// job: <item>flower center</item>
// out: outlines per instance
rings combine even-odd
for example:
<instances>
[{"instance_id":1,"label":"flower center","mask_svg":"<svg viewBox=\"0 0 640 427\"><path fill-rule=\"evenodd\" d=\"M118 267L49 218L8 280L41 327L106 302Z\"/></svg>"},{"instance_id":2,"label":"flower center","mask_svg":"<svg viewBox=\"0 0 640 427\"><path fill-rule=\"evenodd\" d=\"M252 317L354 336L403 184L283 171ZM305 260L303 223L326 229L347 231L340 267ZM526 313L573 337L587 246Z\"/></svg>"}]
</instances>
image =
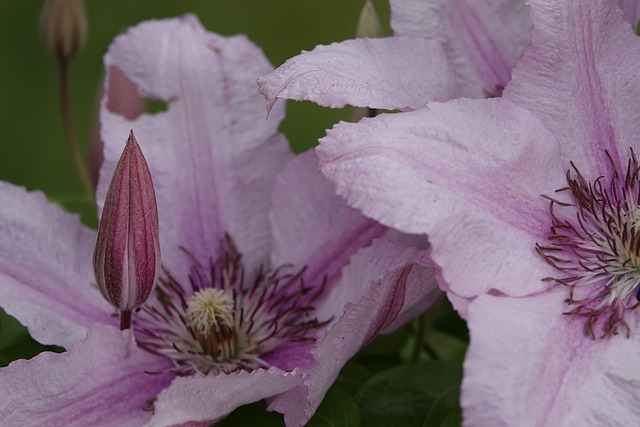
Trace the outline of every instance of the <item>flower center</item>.
<instances>
[{"instance_id":1,"label":"flower center","mask_svg":"<svg viewBox=\"0 0 640 427\"><path fill-rule=\"evenodd\" d=\"M186 313L187 317L187 324L196 330L199 334L208 334L211 332L219 332L222 326L231 327L233 323L234 307L234 301L227 293L219 289L208 288L195 292L188 301Z\"/></svg>"},{"instance_id":2,"label":"flower center","mask_svg":"<svg viewBox=\"0 0 640 427\"><path fill-rule=\"evenodd\" d=\"M185 287L165 269L156 289L157 299L143 307L141 315L137 318L134 327L139 345L146 350L170 358L174 365L173 371L179 375L204 374L235 371L241 369L249 371L270 366L266 359L283 345L315 339L316 330L327 323L318 321L313 315L313 304L323 291L324 283L319 286L307 286L302 279L303 269L295 271L289 265L270 270L261 268L251 274L245 274L242 260L231 239L227 237L222 243L221 256L204 269L191 254L187 253L193 263L189 277L189 286Z\"/></svg>"},{"instance_id":3,"label":"flower center","mask_svg":"<svg viewBox=\"0 0 640 427\"><path fill-rule=\"evenodd\" d=\"M640 203L639 165L633 150L625 175L620 177L610 156L613 173L608 183L603 176L589 183L574 165L567 173L568 186L557 191L569 193L571 202L559 201L547 196L543 196L551 201L550 210L552 221L551 233L548 244L536 246L537 252L550 264L563 274L559 277L546 278L568 288L569 295L565 302L571 307L565 314L585 318L584 332L593 338L598 334L602 338L619 334L621 327L628 337L632 332L626 320L628 312L638 307L640 283Z\"/></svg>"}]
</instances>

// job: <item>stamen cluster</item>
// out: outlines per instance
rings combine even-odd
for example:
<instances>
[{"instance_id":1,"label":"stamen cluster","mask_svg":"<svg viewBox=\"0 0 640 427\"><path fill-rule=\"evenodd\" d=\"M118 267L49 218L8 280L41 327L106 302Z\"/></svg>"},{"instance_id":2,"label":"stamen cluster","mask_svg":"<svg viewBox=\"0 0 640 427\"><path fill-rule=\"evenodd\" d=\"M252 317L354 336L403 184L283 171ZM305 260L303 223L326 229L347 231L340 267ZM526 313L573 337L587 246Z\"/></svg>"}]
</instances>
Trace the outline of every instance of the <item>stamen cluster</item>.
<instances>
[{"instance_id":1,"label":"stamen cluster","mask_svg":"<svg viewBox=\"0 0 640 427\"><path fill-rule=\"evenodd\" d=\"M315 339L315 331L326 324L311 316L314 310L313 303L324 291L324 283L320 286L307 286L302 278L304 268L292 271L292 266L286 265L273 269L260 268L248 276L245 272L241 256L231 239L228 235L221 244L222 248L220 258L210 262L206 268L186 251L193 263L189 277L188 290L164 268L156 290L158 300L144 306L134 327L141 347L153 353L170 358L174 364L173 370L179 375L204 374L235 371L241 369L249 371L270 366L263 358L284 344Z\"/></svg>"},{"instance_id":2,"label":"stamen cluster","mask_svg":"<svg viewBox=\"0 0 640 427\"><path fill-rule=\"evenodd\" d=\"M622 330L629 337L631 330L625 318L627 313L639 306L640 272L640 197L639 166L635 154L632 150L625 175L621 177L608 153L612 171L610 180L601 176L593 182L587 181L572 162L572 170L567 171L567 186L557 192L569 192L572 202L567 203L549 197L552 225L548 244L536 246L537 252L550 264L563 273L562 277L546 278L569 288L569 296L565 301L571 309L564 314L585 317L585 333L595 339L597 333L603 338L618 334Z\"/></svg>"}]
</instances>

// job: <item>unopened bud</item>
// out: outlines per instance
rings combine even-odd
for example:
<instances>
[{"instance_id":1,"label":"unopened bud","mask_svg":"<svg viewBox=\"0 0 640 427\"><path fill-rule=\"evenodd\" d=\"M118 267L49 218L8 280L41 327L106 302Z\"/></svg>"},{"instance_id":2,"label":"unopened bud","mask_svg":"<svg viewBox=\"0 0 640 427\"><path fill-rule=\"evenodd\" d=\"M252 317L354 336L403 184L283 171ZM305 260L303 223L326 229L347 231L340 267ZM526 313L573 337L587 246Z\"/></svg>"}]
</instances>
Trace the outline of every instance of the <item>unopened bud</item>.
<instances>
[{"instance_id":1,"label":"unopened bud","mask_svg":"<svg viewBox=\"0 0 640 427\"><path fill-rule=\"evenodd\" d=\"M361 12L358 23L356 34L356 38L373 38L384 37L384 33L379 18L373 5L370 0L367 0Z\"/></svg>"},{"instance_id":2,"label":"unopened bud","mask_svg":"<svg viewBox=\"0 0 640 427\"><path fill-rule=\"evenodd\" d=\"M152 178L145 159L132 131L131 132L123 153L116 167L106 196L93 257L94 271L98 287L105 299L122 312L122 317L129 316L131 311L145 302L152 290L160 270L160 256L157 207ZM121 323L122 330L129 326Z\"/></svg>"},{"instance_id":3,"label":"unopened bud","mask_svg":"<svg viewBox=\"0 0 640 427\"><path fill-rule=\"evenodd\" d=\"M84 3L84 0L45 0L40 20L40 32L46 48L51 55L62 61L66 61L76 54L83 47L86 40L87 30L87 20Z\"/></svg>"}]
</instances>

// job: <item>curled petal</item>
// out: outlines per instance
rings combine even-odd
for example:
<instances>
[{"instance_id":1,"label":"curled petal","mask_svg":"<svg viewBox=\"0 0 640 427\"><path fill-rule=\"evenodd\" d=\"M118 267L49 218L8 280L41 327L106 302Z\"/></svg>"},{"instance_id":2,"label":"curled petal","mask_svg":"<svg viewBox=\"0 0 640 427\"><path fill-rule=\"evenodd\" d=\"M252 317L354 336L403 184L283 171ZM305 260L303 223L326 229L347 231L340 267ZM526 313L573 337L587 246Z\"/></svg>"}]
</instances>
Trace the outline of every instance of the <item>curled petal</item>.
<instances>
[{"instance_id":1,"label":"curled petal","mask_svg":"<svg viewBox=\"0 0 640 427\"><path fill-rule=\"evenodd\" d=\"M439 44L435 42L413 37L395 37L391 38L357 39L315 48L291 59L271 73L258 79L259 89L267 100L267 108L271 109L277 99L309 100L326 107L341 108L348 104L353 106L386 109L416 109L433 100L440 101L457 97L458 91L448 62Z\"/></svg>"},{"instance_id":2,"label":"curled petal","mask_svg":"<svg viewBox=\"0 0 640 427\"><path fill-rule=\"evenodd\" d=\"M335 287L318 309L318 316L334 315L334 319L325 335L318 340L312 352L316 362L315 366L304 373L304 386L275 397L271 403L271 407L285 414L288 425L304 425L313 414L344 364L364 345L378 333L389 326L398 325L397 320L409 312L413 312L416 305L423 307L434 300L439 293L431 270L413 263L420 250L401 246L381 240L375 240L373 245L362 250L352 257L351 262L344 270L340 285ZM301 405L300 396L306 396L306 400Z\"/></svg>"},{"instance_id":3,"label":"curled petal","mask_svg":"<svg viewBox=\"0 0 640 427\"><path fill-rule=\"evenodd\" d=\"M160 393L155 404L155 414L146 427L167 427L191 422L197 425L208 425L226 416L237 407L279 394L301 384L301 375L297 372L285 372L277 368L271 368L267 370L260 369L251 372L241 371L228 374L176 378L170 387Z\"/></svg>"}]
</instances>

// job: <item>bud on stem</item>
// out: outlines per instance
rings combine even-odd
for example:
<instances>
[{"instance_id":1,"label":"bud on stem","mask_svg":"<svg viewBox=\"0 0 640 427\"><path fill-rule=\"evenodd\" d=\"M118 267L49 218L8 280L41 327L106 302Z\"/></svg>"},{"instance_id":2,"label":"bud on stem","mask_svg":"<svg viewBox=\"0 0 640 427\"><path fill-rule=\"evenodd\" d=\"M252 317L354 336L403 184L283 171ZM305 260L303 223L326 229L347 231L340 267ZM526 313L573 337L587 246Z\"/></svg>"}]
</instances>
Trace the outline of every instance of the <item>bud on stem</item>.
<instances>
[{"instance_id":1,"label":"bud on stem","mask_svg":"<svg viewBox=\"0 0 640 427\"><path fill-rule=\"evenodd\" d=\"M106 196L93 257L94 271L98 287L104 298L121 312L121 329L130 328L131 312L145 302L152 290L160 270L160 256L157 207L152 179L145 159L132 131L131 132L123 153L116 167Z\"/></svg>"},{"instance_id":2,"label":"bud on stem","mask_svg":"<svg viewBox=\"0 0 640 427\"><path fill-rule=\"evenodd\" d=\"M366 38L364 37L373 38L384 37L384 32L380 20L374 7L370 0L367 0L362 10L360 15L356 32L356 37L359 38Z\"/></svg>"},{"instance_id":3,"label":"bud on stem","mask_svg":"<svg viewBox=\"0 0 640 427\"><path fill-rule=\"evenodd\" d=\"M86 40L87 30L87 20L84 3L84 0L46 0L42 12L40 20L40 29L42 38L46 48L50 54L62 62L66 62L78 52L83 47Z\"/></svg>"}]
</instances>

